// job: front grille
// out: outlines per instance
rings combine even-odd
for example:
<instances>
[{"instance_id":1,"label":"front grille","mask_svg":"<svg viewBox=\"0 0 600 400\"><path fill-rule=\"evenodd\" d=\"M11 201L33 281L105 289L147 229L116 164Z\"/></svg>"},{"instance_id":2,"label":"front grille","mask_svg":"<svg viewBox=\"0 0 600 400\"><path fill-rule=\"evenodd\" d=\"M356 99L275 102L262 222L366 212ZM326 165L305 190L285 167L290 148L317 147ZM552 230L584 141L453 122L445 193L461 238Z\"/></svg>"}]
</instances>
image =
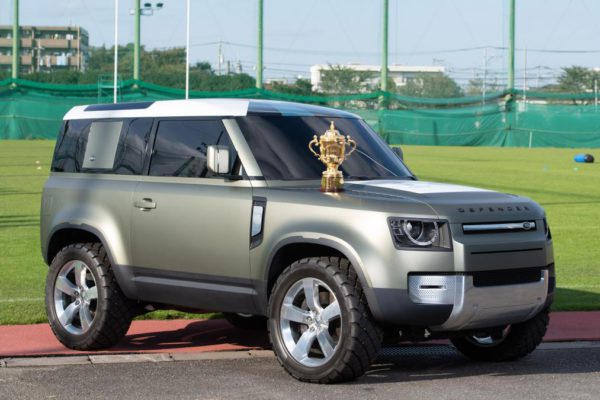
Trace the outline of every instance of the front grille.
<instances>
[{"instance_id":1,"label":"front grille","mask_svg":"<svg viewBox=\"0 0 600 400\"><path fill-rule=\"evenodd\" d=\"M487 223L479 224L463 224L463 232L466 234L485 234L494 233L517 232L521 232L536 231L536 225L535 221L519 221L517 222Z\"/></svg>"},{"instance_id":2,"label":"front grille","mask_svg":"<svg viewBox=\"0 0 600 400\"><path fill-rule=\"evenodd\" d=\"M531 283L540 281L543 275L542 271L545 268L539 267L534 267L532 268L525 268L505 270L481 271L471 273L473 277L473 283L475 287L499 286L504 285L509 285Z\"/></svg>"}]
</instances>

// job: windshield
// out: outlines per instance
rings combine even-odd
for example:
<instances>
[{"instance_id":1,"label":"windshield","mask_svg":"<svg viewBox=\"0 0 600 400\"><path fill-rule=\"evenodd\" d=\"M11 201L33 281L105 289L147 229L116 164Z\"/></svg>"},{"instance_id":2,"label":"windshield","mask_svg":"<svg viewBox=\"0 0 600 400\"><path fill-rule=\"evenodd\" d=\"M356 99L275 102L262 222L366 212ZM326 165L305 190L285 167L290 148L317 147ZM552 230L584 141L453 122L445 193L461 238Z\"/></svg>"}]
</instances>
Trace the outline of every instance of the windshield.
<instances>
[{"instance_id":1,"label":"windshield","mask_svg":"<svg viewBox=\"0 0 600 400\"><path fill-rule=\"evenodd\" d=\"M329 127L332 120L335 124L335 128L344 136L350 135L356 142L357 150L343 162L340 168L347 180L358 179L411 178L412 174L389 148L363 120L354 118L307 116L259 115L238 118L237 121L266 179L271 180L289 180L320 179L326 166L308 150L308 145L314 135L321 136Z\"/></svg>"}]
</instances>

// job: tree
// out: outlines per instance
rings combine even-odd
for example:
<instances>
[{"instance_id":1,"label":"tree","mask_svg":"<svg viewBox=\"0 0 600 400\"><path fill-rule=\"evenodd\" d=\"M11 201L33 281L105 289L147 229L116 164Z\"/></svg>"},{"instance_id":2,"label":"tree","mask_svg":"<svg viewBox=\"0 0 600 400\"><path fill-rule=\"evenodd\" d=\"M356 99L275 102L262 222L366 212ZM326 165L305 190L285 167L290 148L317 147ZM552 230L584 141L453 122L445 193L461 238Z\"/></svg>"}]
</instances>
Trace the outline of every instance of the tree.
<instances>
[{"instance_id":1,"label":"tree","mask_svg":"<svg viewBox=\"0 0 600 400\"><path fill-rule=\"evenodd\" d=\"M314 95L311 82L307 79L298 78L293 84L286 84L278 82L274 82L270 89L276 92L289 94L296 95L309 96Z\"/></svg>"},{"instance_id":2,"label":"tree","mask_svg":"<svg viewBox=\"0 0 600 400\"><path fill-rule=\"evenodd\" d=\"M414 78L408 81L406 85L398 88L399 93L409 96L416 97L442 98L459 97L463 96L463 91L454 80L445 74L435 72L437 73L422 73L416 74Z\"/></svg>"},{"instance_id":3,"label":"tree","mask_svg":"<svg viewBox=\"0 0 600 400\"><path fill-rule=\"evenodd\" d=\"M475 77L477 78L470 79L466 88L465 93L470 96L478 96L483 95L484 85L483 86L484 80L480 77ZM485 90L487 94L494 92L498 92L503 90L504 86L497 81L497 78L496 78L486 80Z\"/></svg>"},{"instance_id":4,"label":"tree","mask_svg":"<svg viewBox=\"0 0 600 400\"><path fill-rule=\"evenodd\" d=\"M321 71L321 80L320 87L323 92L334 94L347 94L358 93L370 89L367 81L370 74L365 71L357 71L351 68L338 65L333 65L329 64L329 69Z\"/></svg>"},{"instance_id":5,"label":"tree","mask_svg":"<svg viewBox=\"0 0 600 400\"><path fill-rule=\"evenodd\" d=\"M594 91L596 82L600 83L600 71L597 71L580 66L564 67L562 73L558 80L558 87L561 91L578 93L583 92L590 92Z\"/></svg>"},{"instance_id":6,"label":"tree","mask_svg":"<svg viewBox=\"0 0 600 400\"><path fill-rule=\"evenodd\" d=\"M185 88L185 48L177 48L146 51L142 46L141 59L142 68L141 73L142 80L167 87L180 88ZM23 76L26 79L41 82L46 82L64 84L97 84L100 75L113 75L113 64L114 48L101 47L91 47L86 72L82 72L70 70L35 73ZM208 62L199 62L190 66L190 89L200 91L229 91L255 87L255 79L245 73L222 75L216 75ZM132 78L133 64L133 44L118 47L119 57L119 78L124 80Z\"/></svg>"}]
</instances>

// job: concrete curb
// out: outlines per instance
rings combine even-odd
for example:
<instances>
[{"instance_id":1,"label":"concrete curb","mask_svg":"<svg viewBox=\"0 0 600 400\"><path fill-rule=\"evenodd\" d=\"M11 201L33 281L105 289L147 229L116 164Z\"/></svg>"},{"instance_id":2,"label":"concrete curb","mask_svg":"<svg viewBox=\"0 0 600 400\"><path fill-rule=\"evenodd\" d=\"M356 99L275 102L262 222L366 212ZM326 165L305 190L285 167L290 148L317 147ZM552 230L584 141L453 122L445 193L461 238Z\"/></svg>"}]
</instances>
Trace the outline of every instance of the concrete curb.
<instances>
[{"instance_id":1,"label":"concrete curb","mask_svg":"<svg viewBox=\"0 0 600 400\"><path fill-rule=\"evenodd\" d=\"M126 354L109 354L80 356L66 355L47 357L17 357L0 359L0 368L18 368L47 367L73 365L94 365L120 363L146 363L192 361L211 361L268 358L275 358L272 350L251 350L249 351L229 351L207 352L181 353ZM600 341L579 341L577 342L557 342L543 343L536 349L540 351L567 350L596 349L600 348ZM441 348L456 351L451 345L419 345L410 347L413 351L417 348L423 348L424 354L428 354L427 348ZM401 346L395 349L402 349Z\"/></svg>"},{"instance_id":2,"label":"concrete curb","mask_svg":"<svg viewBox=\"0 0 600 400\"><path fill-rule=\"evenodd\" d=\"M207 352L183 353L163 353L141 354L109 354L78 356L69 355L37 357L16 357L0 359L0 367L8 368L45 367L69 365L92 365L122 363L141 363L145 362L150 363L184 361L234 360L239 359L262 358L274 358L273 352L269 350L253 350L249 351L229 351Z\"/></svg>"}]
</instances>

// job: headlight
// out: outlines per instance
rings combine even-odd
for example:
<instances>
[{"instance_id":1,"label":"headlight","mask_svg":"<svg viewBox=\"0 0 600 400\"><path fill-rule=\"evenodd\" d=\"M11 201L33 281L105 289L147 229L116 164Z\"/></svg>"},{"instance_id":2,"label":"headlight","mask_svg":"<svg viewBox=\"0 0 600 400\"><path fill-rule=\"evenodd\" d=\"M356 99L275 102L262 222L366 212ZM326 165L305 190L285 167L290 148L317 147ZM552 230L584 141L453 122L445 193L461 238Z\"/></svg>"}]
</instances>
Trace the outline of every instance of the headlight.
<instances>
[{"instance_id":1,"label":"headlight","mask_svg":"<svg viewBox=\"0 0 600 400\"><path fill-rule=\"evenodd\" d=\"M447 250L452 248L449 227L447 221L418 219L390 218L388 220L394 244L396 248Z\"/></svg>"}]
</instances>

